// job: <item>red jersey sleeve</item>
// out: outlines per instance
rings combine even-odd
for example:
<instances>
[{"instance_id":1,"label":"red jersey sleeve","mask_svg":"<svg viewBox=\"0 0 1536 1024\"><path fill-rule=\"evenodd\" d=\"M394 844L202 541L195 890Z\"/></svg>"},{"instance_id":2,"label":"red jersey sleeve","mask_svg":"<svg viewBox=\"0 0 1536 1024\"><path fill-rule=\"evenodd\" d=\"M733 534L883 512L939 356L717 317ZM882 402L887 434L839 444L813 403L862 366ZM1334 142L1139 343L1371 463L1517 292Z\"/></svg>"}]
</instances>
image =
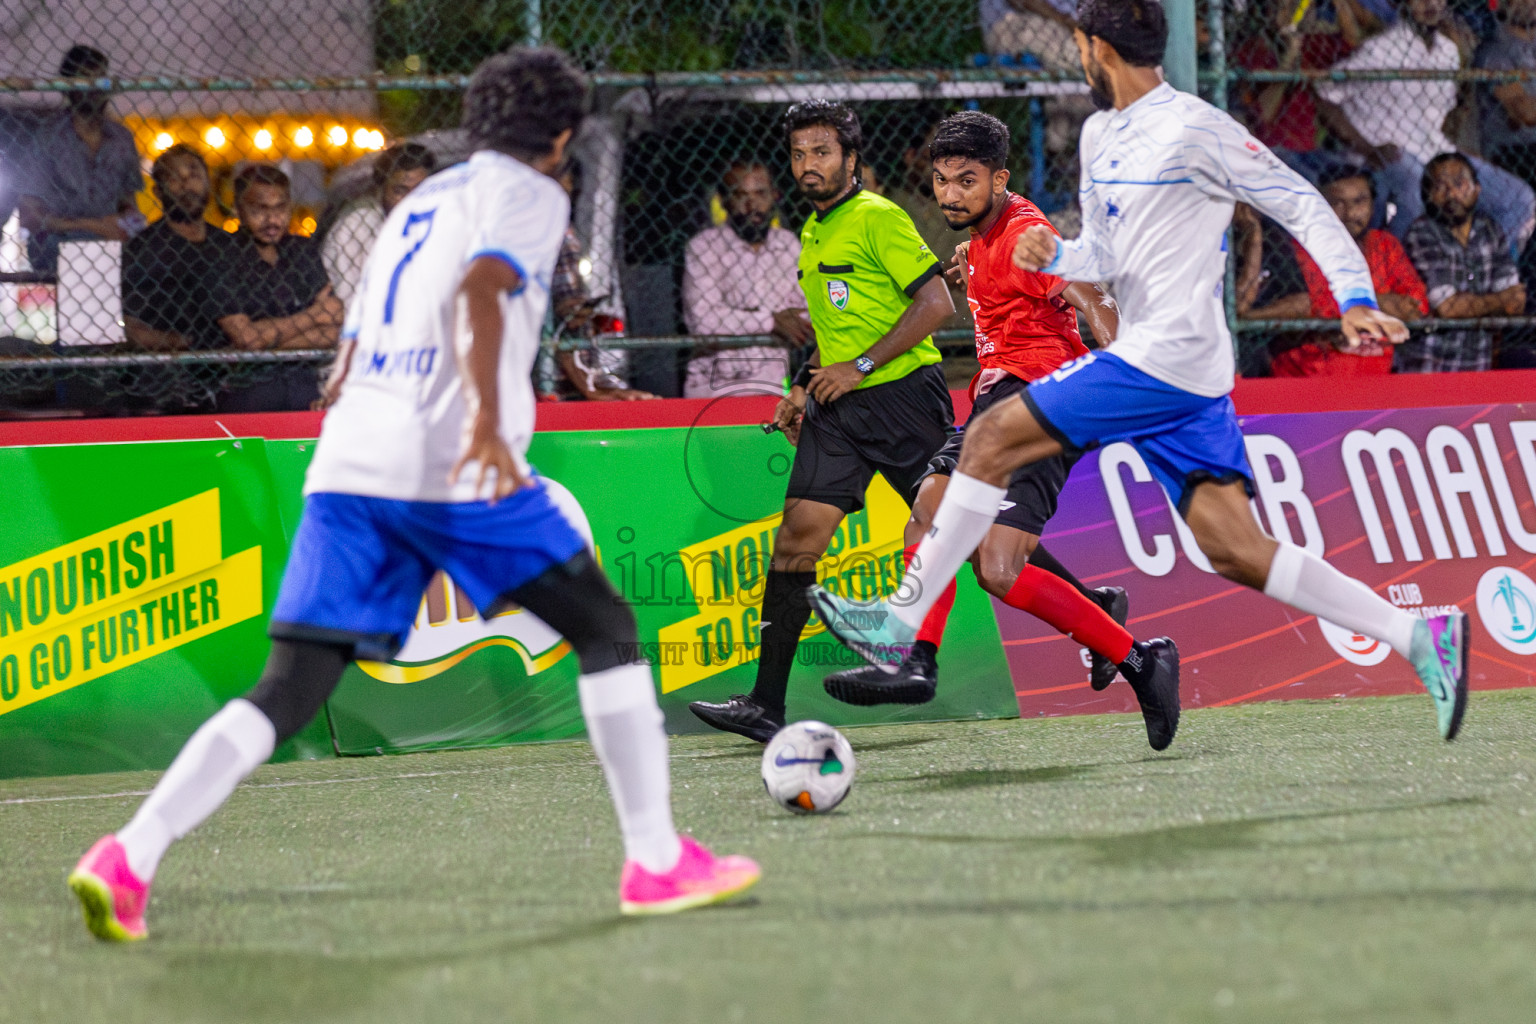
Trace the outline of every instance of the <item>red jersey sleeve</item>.
<instances>
[{"instance_id":1,"label":"red jersey sleeve","mask_svg":"<svg viewBox=\"0 0 1536 1024\"><path fill-rule=\"evenodd\" d=\"M968 263L971 268L969 293L976 329L977 357L984 369L1000 369L1027 381L1037 379L1086 351L1078 333L1076 313L1060 295L1069 283L1058 276L1024 271L1013 264L1012 253L1020 233L1040 223L1056 230L1029 202L1013 194L1003 215L1008 219L995 225L985 236L973 238Z\"/></svg>"}]
</instances>

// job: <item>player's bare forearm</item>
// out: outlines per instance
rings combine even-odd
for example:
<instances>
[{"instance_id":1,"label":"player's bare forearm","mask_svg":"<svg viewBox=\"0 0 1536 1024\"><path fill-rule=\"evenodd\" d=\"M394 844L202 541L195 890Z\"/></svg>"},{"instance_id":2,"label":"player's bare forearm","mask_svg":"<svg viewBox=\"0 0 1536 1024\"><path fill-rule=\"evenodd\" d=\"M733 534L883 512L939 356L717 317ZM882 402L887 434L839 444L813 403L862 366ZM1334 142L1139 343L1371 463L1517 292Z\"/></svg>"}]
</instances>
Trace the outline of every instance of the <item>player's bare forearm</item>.
<instances>
[{"instance_id":1,"label":"player's bare forearm","mask_svg":"<svg viewBox=\"0 0 1536 1024\"><path fill-rule=\"evenodd\" d=\"M879 367L919 344L942 326L955 310L948 288L941 275L934 275L913 295L913 302L906 308L888 333L864 353Z\"/></svg>"},{"instance_id":2,"label":"player's bare forearm","mask_svg":"<svg viewBox=\"0 0 1536 1024\"><path fill-rule=\"evenodd\" d=\"M1100 348L1106 347L1114 341L1118 331L1118 308L1113 298L1098 285L1081 282L1072 282L1063 290L1062 297L1082 314L1087 322L1095 340Z\"/></svg>"}]
</instances>

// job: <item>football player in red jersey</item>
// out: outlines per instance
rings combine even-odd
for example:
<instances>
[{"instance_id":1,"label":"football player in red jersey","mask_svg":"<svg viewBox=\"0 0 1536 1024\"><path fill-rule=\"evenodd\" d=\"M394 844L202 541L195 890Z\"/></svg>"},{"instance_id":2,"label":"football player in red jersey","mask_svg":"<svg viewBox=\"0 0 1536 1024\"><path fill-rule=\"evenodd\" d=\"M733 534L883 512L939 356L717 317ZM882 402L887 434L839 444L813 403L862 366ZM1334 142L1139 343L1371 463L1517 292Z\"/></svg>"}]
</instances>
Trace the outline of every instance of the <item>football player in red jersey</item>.
<instances>
[{"instance_id":1,"label":"football player in red jersey","mask_svg":"<svg viewBox=\"0 0 1536 1024\"><path fill-rule=\"evenodd\" d=\"M951 228L970 228L970 240L957 248L955 272L964 273L981 369L972 382L973 416L1087 352L1079 333L1077 315L1081 311L1101 348L1112 342L1119 322L1114 301L1097 285L1069 282L1053 275L1021 270L1011 260L1016 240L1028 227L1050 224L1032 203L1007 189L1009 129L994 116L966 110L941 121L931 146L935 196ZM1076 458L1060 455L1027 466L1013 475L1000 514L971 559L980 585L999 600L1036 616L1087 646L1094 655L1090 681L1095 689L1107 688L1132 650L1132 636L1123 628L1128 608L1122 588L1086 589L1063 568L1054 573L1040 569L1039 539ZM894 676L888 666L871 665L832 674L825 683L830 695L854 704L924 703L936 693L937 651L954 597L954 582L926 617L910 655ZM929 526L962 450L963 433L957 433L931 460L906 530L908 558ZM1149 688L1137 689L1152 746L1160 750L1171 741L1179 712Z\"/></svg>"}]
</instances>

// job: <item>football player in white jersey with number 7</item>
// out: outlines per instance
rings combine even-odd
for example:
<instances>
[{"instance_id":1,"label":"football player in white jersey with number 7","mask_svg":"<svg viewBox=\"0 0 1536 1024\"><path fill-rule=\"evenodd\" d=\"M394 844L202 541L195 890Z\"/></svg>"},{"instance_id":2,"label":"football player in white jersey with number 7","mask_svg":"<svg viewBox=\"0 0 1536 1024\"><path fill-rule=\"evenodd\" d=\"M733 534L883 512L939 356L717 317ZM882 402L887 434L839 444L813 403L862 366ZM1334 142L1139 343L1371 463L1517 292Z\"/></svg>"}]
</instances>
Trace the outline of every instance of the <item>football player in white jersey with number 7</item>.
<instances>
[{"instance_id":1,"label":"football player in white jersey with number 7","mask_svg":"<svg viewBox=\"0 0 1536 1024\"><path fill-rule=\"evenodd\" d=\"M1318 617L1384 642L1410 661L1435 703L1441 736L1454 739L1465 711L1469 644L1466 614L1456 612L1420 620L1304 549L1265 536L1249 509L1253 481L1233 405L1234 356L1221 302L1228 228L1236 202L1249 203L1287 228L1323 268L1342 313L1342 332L1352 345L1366 339L1398 344L1408 337L1404 323L1378 310L1372 280L1358 248L1319 193L1225 113L1164 83L1160 70L1168 34L1158 0L1081 0L1075 33L1088 83L1101 110L1084 123L1080 142L1082 234L1064 242L1046 227L1030 228L1017 241L1013 259L1020 268L1076 281L1111 283L1121 322L1115 343L1031 384L1018 401L997 404L968 426L959 465L901 590L890 602L858 608L819 590L813 600L832 632L859 652L909 645L922 618L992 524L1012 471L1041 459L1121 441L1133 444L1178 508L1213 567L1224 576Z\"/></svg>"},{"instance_id":2,"label":"football player in white jersey with number 7","mask_svg":"<svg viewBox=\"0 0 1536 1024\"><path fill-rule=\"evenodd\" d=\"M666 738L648 665L631 661L637 640L635 619L524 458L535 420L530 368L536 358L552 273L569 215L568 197L554 179L588 106L589 82L563 54L553 49L516 49L482 64L464 96L463 124L477 147L471 159L428 180L393 209L372 252L346 322L352 357L307 475L305 508L269 628L274 646L261 681L243 698L233 700L196 732L129 823L88 851L69 878L93 934L112 941L142 938L150 883L165 849L217 810L244 778L320 709L352 659L390 660L404 641L431 575L446 570L488 618L517 603L563 634L580 658L580 705L617 809L626 852L619 896L623 913L665 913L728 898L758 880L758 866L745 857L717 857L672 827Z\"/></svg>"}]
</instances>

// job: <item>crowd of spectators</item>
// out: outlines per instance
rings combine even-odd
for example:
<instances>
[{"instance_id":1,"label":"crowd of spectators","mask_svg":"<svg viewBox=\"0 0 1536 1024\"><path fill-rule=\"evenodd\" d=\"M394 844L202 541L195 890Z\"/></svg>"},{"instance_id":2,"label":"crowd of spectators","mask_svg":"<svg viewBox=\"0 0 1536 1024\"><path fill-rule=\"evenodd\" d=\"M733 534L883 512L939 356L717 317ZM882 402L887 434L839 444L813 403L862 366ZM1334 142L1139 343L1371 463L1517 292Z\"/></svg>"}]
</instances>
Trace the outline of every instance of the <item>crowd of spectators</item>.
<instances>
[{"instance_id":1,"label":"crowd of spectators","mask_svg":"<svg viewBox=\"0 0 1536 1024\"><path fill-rule=\"evenodd\" d=\"M1536 82L1474 83L1445 78L1394 76L1398 71L1454 73L1463 69L1536 70L1536 0L1397 0L1279 0L1248 6L1246 31L1232 50L1231 63L1248 70L1339 70L1360 74L1350 79L1248 84L1234 94L1233 112L1286 163L1320 187L1364 251L1386 308L1406 319L1457 319L1520 315L1528 311L1519 266L1536 262L1530 254L1536 210ZM1245 362L1246 372L1293 376L1332 374L1477 370L1529 361L1513 331L1475 326L1413 330L1412 340L1392 351L1344 352L1336 332L1277 332ZM1250 210L1239 210L1234 233L1238 315L1258 320L1327 319L1338 316L1315 265L1284 233Z\"/></svg>"},{"instance_id":2,"label":"crowd of spectators","mask_svg":"<svg viewBox=\"0 0 1536 1024\"><path fill-rule=\"evenodd\" d=\"M1234 83L1232 110L1282 160L1318 186L1363 251L1385 309L1406 320L1499 318L1529 313L1527 280L1536 269L1536 81L1476 83L1396 72L1536 71L1536 0L1252 0L1234 7L1229 64L1248 70L1350 71L1356 78ZM276 164L246 163L233 177L235 232L210 219L212 186L207 161L191 145L171 145L151 165L151 190L161 215L151 224L139 213L140 159L131 133L112 116L107 92L66 92L64 105L39 128L33 157L19 172L17 211L33 269L49 274L59 261L60 243L91 239L121 243L122 324L128 344L146 351L323 349L336 347L347 302L355 295L365 259L391 208L439 167L433 150L413 142L396 143L373 159L371 188L324 218L318 237L295 234L292 183ZM777 389L815 342L795 274L800 244L769 165L740 157L705 178L715 217L687 229L676 301L683 329L702 338L678 367L676 391L691 398ZM1272 331L1244 362L1244 372L1299 376L1474 370L1531 362L1510 342L1532 336L1485 325L1418 327L1404 346L1345 350L1339 333L1312 327ZM1285 232L1249 208L1239 207L1232 232L1237 312L1251 321L1331 320L1339 315L1319 267ZM990 53L1026 55L1047 70L1070 72L1078 60L1070 29L1074 0L981 0L982 27ZM933 253L948 254L964 236L948 229L931 194L926 133L918 133L890 164L884 192L910 215ZM591 339L623 329L588 290L582 241L571 231L552 281L553 321L561 338ZM305 408L319 396L315 366L294 362L227 379L213 402L221 410ZM629 385L625 354L590 345L554 357L555 397L626 401L655 396ZM111 73L105 53L76 45L64 55L59 75L96 81ZM759 335L767 342L744 348L710 343L719 335ZM1048 113L1081 119L1083 111L1058 103ZM878 187L868 166L861 168L864 187Z\"/></svg>"}]
</instances>

